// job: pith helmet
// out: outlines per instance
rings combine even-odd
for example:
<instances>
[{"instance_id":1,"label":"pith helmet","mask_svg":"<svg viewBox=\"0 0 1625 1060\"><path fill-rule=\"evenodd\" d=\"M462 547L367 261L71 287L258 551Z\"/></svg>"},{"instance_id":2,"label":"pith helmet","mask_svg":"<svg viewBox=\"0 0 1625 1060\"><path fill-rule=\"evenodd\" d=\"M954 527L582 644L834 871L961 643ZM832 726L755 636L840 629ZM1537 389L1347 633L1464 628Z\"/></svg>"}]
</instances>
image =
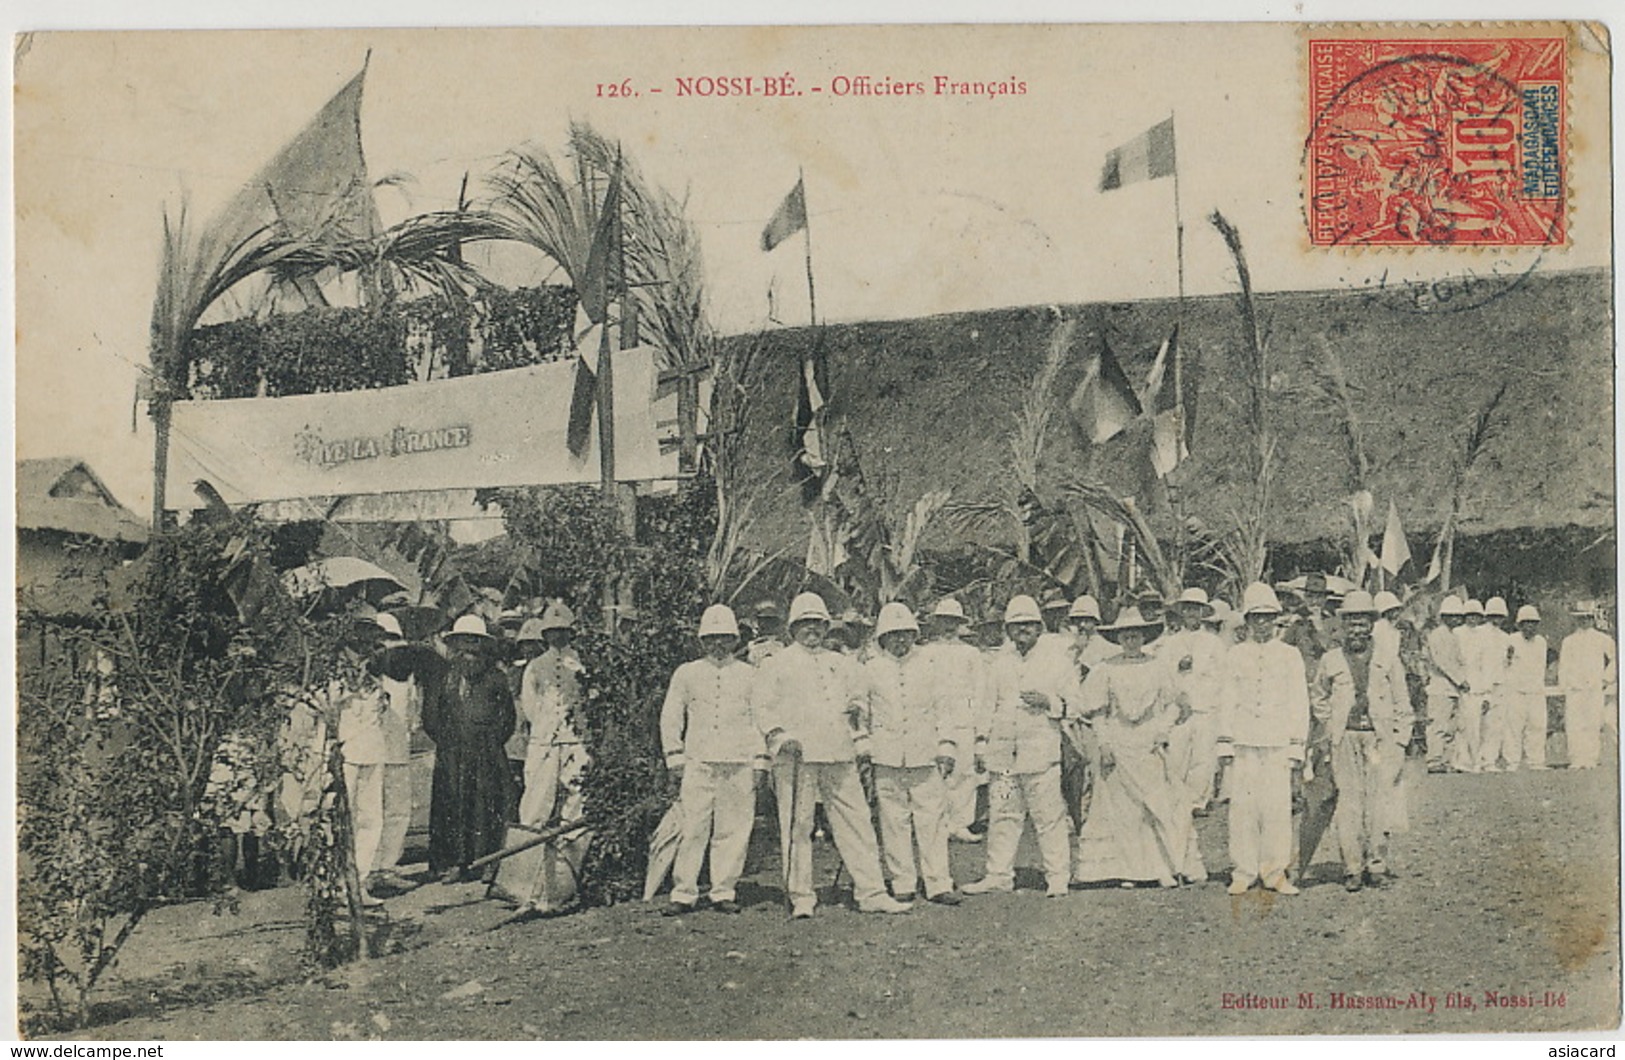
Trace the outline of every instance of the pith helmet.
<instances>
[{"instance_id":1,"label":"pith helmet","mask_svg":"<svg viewBox=\"0 0 1625 1060\"><path fill-rule=\"evenodd\" d=\"M1507 603L1502 596L1494 596L1484 603L1484 614L1488 617L1508 617L1510 612Z\"/></svg>"},{"instance_id":2,"label":"pith helmet","mask_svg":"<svg viewBox=\"0 0 1625 1060\"><path fill-rule=\"evenodd\" d=\"M380 613L373 618L375 622L384 635L383 647L388 648L398 647L407 643L400 623L396 616L386 613Z\"/></svg>"},{"instance_id":3,"label":"pith helmet","mask_svg":"<svg viewBox=\"0 0 1625 1060\"><path fill-rule=\"evenodd\" d=\"M827 623L832 621L826 605L820 594L811 592L804 592L795 597L790 606L789 625L808 620L819 620Z\"/></svg>"},{"instance_id":4,"label":"pith helmet","mask_svg":"<svg viewBox=\"0 0 1625 1060\"><path fill-rule=\"evenodd\" d=\"M1486 610L1483 603L1475 598L1470 598L1465 604L1463 610L1463 614L1469 616L1474 615L1485 616Z\"/></svg>"},{"instance_id":5,"label":"pith helmet","mask_svg":"<svg viewBox=\"0 0 1625 1060\"><path fill-rule=\"evenodd\" d=\"M1370 593L1360 589L1355 589L1347 593L1337 613L1346 616L1359 614L1376 615L1378 611Z\"/></svg>"},{"instance_id":6,"label":"pith helmet","mask_svg":"<svg viewBox=\"0 0 1625 1060\"><path fill-rule=\"evenodd\" d=\"M722 604L714 604L706 608L701 617L698 632L699 637L716 636L739 637L739 630L735 614L729 606Z\"/></svg>"},{"instance_id":7,"label":"pith helmet","mask_svg":"<svg viewBox=\"0 0 1625 1060\"><path fill-rule=\"evenodd\" d=\"M967 617L960 601L952 596L948 596L941 599L936 605L932 612L932 616L937 618L950 619L965 621Z\"/></svg>"},{"instance_id":8,"label":"pith helmet","mask_svg":"<svg viewBox=\"0 0 1625 1060\"><path fill-rule=\"evenodd\" d=\"M487 640L491 639L484 619L479 615L470 613L460 616L455 622L452 629L448 632L447 637L464 636L474 637Z\"/></svg>"},{"instance_id":9,"label":"pith helmet","mask_svg":"<svg viewBox=\"0 0 1625 1060\"><path fill-rule=\"evenodd\" d=\"M1258 613L1279 614L1282 610L1278 597L1271 587L1261 582L1254 582L1246 587L1243 595L1242 608L1244 616Z\"/></svg>"},{"instance_id":10,"label":"pith helmet","mask_svg":"<svg viewBox=\"0 0 1625 1060\"><path fill-rule=\"evenodd\" d=\"M1402 603L1396 595L1390 591L1384 590L1376 594L1374 600L1374 608L1379 615L1401 607Z\"/></svg>"},{"instance_id":11,"label":"pith helmet","mask_svg":"<svg viewBox=\"0 0 1625 1060\"><path fill-rule=\"evenodd\" d=\"M1197 605L1203 609L1203 616L1212 615L1213 607L1205 590L1198 587L1187 587L1178 598L1177 605Z\"/></svg>"},{"instance_id":12,"label":"pith helmet","mask_svg":"<svg viewBox=\"0 0 1625 1060\"><path fill-rule=\"evenodd\" d=\"M877 621L875 633L877 639L893 632L904 631L919 632L919 627L915 617L907 605L899 602L889 602L881 608Z\"/></svg>"},{"instance_id":13,"label":"pith helmet","mask_svg":"<svg viewBox=\"0 0 1625 1060\"><path fill-rule=\"evenodd\" d=\"M1541 622L1541 617L1537 608L1533 605L1526 604L1521 606L1517 612L1516 623L1520 624L1526 622Z\"/></svg>"},{"instance_id":14,"label":"pith helmet","mask_svg":"<svg viewBox=\"0 0 1625 1060\"><path fill-rule=\"evenodd\" d=\"M1466 608L1460 598L1454 595L1447 595L1439 606L1439 613L1441 617L1452 616L1463 616Z\"/></svg>"},{"instance_id":15,"label":"pith helmet","mask_svg":"<svg viewBox=\"0 0 1625 1060\"><path fill-rule=\"evenodd\" d=\"M525 620L518 633L516 641L520 643L533 641L539 642L545 640L544 634L544 627L540 618L530 618Z\"/></svg>"},{"instance_id":16,"label":"pith helmet","mask_svg":"<svg viewBox=\"0 0 1625 1060\"><path fill-rule=\"evenodd\" d=\"M575 617L571 609L561 601L554 601L548 605L540 621L542 630L559 629L572 629L575 623Z\"/></svg>"},{"instance_id":17,"label":"pith helmet","mask_svg":"<svg viewBox=\"0 0 1625 1060\"><path fill-rule=\"evenodd\" d=\"M1098 622L1102 617L1098 603L1092 595L1084 594L1074 600L1069 611L1068 617L1074 619L1090 618Z\"/></svg>"},{"instance_id":18,"label":"pith helmet","mask_svg":"<svg viewBox=\"0 0 1625 1060\"><path fill-rule=\"evenodd\" d=\"M1031 596L1023 594L1011 598L1005 609L1003 621L1005 625L1028 623L1043 623L1042 614L1036 602Z\"/></svg>"}]
</instances>

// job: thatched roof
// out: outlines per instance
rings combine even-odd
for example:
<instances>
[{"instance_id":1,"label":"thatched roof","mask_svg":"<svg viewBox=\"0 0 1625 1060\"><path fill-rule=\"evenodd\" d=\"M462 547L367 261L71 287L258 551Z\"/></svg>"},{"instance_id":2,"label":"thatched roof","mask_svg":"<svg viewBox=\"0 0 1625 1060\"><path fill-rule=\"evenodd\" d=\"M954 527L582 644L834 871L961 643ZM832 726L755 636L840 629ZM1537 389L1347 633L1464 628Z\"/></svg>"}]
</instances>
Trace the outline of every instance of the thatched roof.
<instances>
[{"instance_id":1,"label":"thatched roof","mask_svg":"<svg viewBox=\"0 0 1625 1060\"><path fill-rule=\"evenodd\" d=\"M1341 359L1372 467L1368 481L1381 519L1392 497L1414 544L1443 523L1449 508L1449 484L1470 420L1503 382L1508 385L1496 416L1498 428L1466 479L1465 534L1572 525L1606 527L1614 524L1613 390L1609 276L1599 270L1531 275L1473 310L1419 312L1395 294L1349 291L1268 294L1258 299L1262 327L1268 335L1272 414L1280 439L1272 507L1273 539L1284 543L1343 539L1352 478L1339 413L1316 384L1331 348ZM929 489L951 488L962 501L1000 496L1007 488L1007 438L1052 334L1057 310L1038 307L827 327L824 339L831 369L832 411L852 428L869 478L882 480L903 504ZM1189 299L1182 324L1182 346L1201 374L1191 459L1179 471L1187 511L1223 531L1244 492L1240 314L1235 296ZM1064 411L1092 352L1104 338L1138 386L1178 313L1174 301L1066 306L1060 311L1081 321L1056 387L1057 415L1042 477L1056 482L1069 469L1091 466L1120 492L1150 498L1158 526L1169 527L1160 487L1148 489L1143 437L1127 434L1091 454ZM812 337L806 328L730 340L763 342L764 393L755 403L750 430L751 474L783 473L795 394L797 359ZM763 515L756 536L766 545L806 539L795 491L779 490ZM936 544L953 544L952 532L943 526Z\"/></svg>"},{"instance_id":2,"label":"thatched roof","mask_svg":"<svg viewBox=\"0 0 1625 1060\"><path fill-rule=\"evenodd\" d=\"M131 544L142 544L148 539L148 529L145 523L118 501L84 461L71 457L18 460L16 471L17 526L20 531L51 531Z\"/></svg>"}]
</instances>

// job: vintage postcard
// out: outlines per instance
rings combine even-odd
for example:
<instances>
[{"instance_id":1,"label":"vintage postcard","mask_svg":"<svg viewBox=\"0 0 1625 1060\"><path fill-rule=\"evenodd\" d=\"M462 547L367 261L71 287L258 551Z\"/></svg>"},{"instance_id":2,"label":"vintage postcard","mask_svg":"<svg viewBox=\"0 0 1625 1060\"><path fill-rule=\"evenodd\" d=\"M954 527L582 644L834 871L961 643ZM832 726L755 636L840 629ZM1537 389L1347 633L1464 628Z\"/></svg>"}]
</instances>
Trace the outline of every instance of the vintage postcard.
<instances>
[{"instance_id":1,"label":"vintage postcard","mask_svg":"<svg viewBox=\"0 0 1625 1060\"><path fill-rule=\"evenodd\" d=\"M1621 1024L1617 551L1610 27L1582 21L76 32L23 33L15 45L17 1028L25 1039L828 1039L1581 1033Z\"/></svg>"}]
</instances>

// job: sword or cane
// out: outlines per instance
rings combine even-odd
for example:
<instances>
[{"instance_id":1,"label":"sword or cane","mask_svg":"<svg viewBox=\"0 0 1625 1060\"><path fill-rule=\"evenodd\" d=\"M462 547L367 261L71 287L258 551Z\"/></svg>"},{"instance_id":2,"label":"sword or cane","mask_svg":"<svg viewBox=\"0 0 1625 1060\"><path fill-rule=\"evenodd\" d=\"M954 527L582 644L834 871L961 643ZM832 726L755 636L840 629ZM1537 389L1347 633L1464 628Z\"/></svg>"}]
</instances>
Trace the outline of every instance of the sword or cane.
<instances>
[{"instance_id":1,"label":"sword or cane","mask_svg":"<svg viewBox=\"0 0 1625 1060\"><path fill-rule=\"evenodd\" d=\"M489 865L541 845L561 836L582 829L587 823L584 818L569 822L565 822L540 832L515 845L478 858L462 867L464 875L473 873Z\"/></svg>"},{"instance_id":2,"label":"sword or cane","mask_svg":"<svg viewBox=\"0 0 1625 1060\"><path fill-rule=\"evenodd\" d=\"M787 826L782 837L784 849L782 872L786 900L793 913L794 903L790 885L794 844L797 827L796 820L799 802L799 770L801 758L799 750L791 758L791 785L790 812Z\"/></svg>"}]
</instances>

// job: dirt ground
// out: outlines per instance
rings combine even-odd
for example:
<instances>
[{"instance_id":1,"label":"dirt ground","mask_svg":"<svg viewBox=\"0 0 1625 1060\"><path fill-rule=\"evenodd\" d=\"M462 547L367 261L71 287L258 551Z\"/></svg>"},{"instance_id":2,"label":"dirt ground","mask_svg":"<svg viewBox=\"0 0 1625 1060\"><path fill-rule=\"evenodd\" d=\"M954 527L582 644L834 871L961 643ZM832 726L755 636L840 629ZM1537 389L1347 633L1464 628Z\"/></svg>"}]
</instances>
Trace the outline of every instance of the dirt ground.
<instances>
[{"instance_id":1,"label":"dirt ground","mask_svg":"<svg viewBox=\"0 0 1625 1060\"><path fill-rule=\"evenodd\" d=\"M1299 897L1225 894L1224 811L1200 823L1203 849L1216 881L1179 890L1076 888L1066 900L1045 899L1028 835L1016 894L970 897L957 909L923 906L908 916L860 916L830 886L838 863L827 840L815 861L823 904L812 921L788 921L778 891L776 841L770 827L756 836L739 917L708 912L668 919L641 903L498 927L508 913L474 885L426 884L387 903L392 953L313 980L298 972L301 891L294 886L246 896L240 914L213 917L205 904L164 910L135 936L104 996L129 1016L86 1033L95 1039L614 1039L982 1037L1544 1031L1614 1027L1620 1022L1618 808L1615 772L1604 770L1471 776L1418 776L1412 799L1412 831L1394 842L1395 881L1381 888L1346 894L1331 863ZM961 882L980 876L981 846L955 845L953 870ZM1335 1007L1334 993L1415 1001L1415 1008ZM1279 999L1283 1007L1252 1008L1246 997ZM1489 1006L1491 992L1527 1003ZM24 983L25 1008L38 994Z\"/></svg>"}]
</instances>

